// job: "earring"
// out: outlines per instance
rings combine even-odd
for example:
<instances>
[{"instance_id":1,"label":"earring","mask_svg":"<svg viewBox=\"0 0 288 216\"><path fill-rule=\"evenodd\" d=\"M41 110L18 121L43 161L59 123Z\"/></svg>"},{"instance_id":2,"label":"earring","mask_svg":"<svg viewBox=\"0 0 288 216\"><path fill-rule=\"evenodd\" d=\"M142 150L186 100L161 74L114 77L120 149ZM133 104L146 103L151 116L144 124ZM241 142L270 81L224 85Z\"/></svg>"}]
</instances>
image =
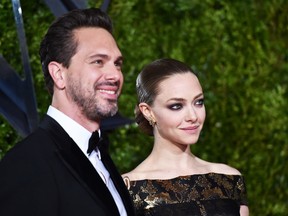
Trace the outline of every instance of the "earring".
<instances>
[{"instance_id":1,"label":"earring","mask_svg":"<svg viewBox=\"0 0 288 216\"><path fill-rule=\"evenodd\" d=\"M153 118L149 118L148 121L151 126L154 127L156 123L154 119Z\"/></svg>"}]
</instances>

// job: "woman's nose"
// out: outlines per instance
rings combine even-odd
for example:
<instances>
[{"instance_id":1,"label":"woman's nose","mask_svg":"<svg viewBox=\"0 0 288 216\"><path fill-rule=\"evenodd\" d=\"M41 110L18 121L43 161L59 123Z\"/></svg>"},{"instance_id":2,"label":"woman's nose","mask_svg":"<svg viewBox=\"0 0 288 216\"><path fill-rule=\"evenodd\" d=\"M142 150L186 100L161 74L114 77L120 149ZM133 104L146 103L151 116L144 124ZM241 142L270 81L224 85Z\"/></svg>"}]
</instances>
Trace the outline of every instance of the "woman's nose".
<instances>
[{"instance_id":1,"label":"woman's nose","mask_svg":"<svg viewBox=\"0 0 288 216\"><path fill-rule=\"evenodd\" d=\"M197 113L193 108L189 109L187 112L186 119L185 120L187 121L196 122L198 118Z\"/></svg>"}]
</instances>

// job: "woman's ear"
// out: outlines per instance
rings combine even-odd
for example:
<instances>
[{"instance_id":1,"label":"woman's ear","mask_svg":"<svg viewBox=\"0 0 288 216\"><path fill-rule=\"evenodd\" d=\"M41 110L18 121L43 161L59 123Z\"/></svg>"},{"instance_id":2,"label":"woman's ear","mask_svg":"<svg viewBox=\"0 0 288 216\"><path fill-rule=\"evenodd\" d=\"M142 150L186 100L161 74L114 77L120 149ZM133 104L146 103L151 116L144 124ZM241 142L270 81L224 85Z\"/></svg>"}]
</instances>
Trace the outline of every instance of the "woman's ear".
<instances>
[{"instance_id":1,"label":"woman's ear","mask_svg":"<svg viewBox=\"0 0 288 216\"><path fill-rule=\"evenodd\" d=\"M151 111L150 106L146 103L143 102L138 105L140 110L146 119L148 119L151 115Z\"/></svg>"},{"instance_id":2,"label":"woman's ear","mask_svg":"<svg viewBox=\"0 0 288 216\"><path fill-rule=\"evenodd\" d=\"M144 102L141 103L138 105L140 110L145 118L150 122L151 121L156 122L153 112L150 106L146 103L142 103Z\"/></svg>"},{"instance_id":3,"label":"woman's ear","mask_svg":"<svg viewBox=\"0 0 288 216\"><path fill-rule=\"evenodd\" d=\"M65 87L65 82L64 78L63 73L65 69L60 63L53 61L51 61L48 65L48 69L51 76L54 82L54 86L59 89L64 89Z\"/></svg>"}]
</instances>

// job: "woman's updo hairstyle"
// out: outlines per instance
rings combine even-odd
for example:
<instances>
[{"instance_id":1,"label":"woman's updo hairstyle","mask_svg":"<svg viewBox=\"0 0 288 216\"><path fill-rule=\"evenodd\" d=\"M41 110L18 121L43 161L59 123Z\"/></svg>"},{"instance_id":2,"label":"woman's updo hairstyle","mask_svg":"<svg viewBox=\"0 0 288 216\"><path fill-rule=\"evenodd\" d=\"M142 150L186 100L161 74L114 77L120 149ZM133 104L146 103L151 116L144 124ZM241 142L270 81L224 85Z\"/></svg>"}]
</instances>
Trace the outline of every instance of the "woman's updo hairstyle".
<instances>
[{"instance_id":1,"label":"woman's updo hairstyle","mask_svg":"<svg viewBox=\"0 0 288 216\"><path fill-rule=\"evenodd\" d=\"M144 67L137 77L136 82L136 89L138 101L137 105L135 109L135 119L141 130L145 133L149 135L153 136L153 127L149 123L140 110L138 105L143 102L148 104L149 106L153 106L154 101L156 97L159 93L159 87L160 83L171 76L175 74L181 74L190 72L194 74L191 68L185 64L179 61L174 59L165 58L156 60L149 64ZM170 87L173 88L173 86Z\"/></svg>"}]
</instances>

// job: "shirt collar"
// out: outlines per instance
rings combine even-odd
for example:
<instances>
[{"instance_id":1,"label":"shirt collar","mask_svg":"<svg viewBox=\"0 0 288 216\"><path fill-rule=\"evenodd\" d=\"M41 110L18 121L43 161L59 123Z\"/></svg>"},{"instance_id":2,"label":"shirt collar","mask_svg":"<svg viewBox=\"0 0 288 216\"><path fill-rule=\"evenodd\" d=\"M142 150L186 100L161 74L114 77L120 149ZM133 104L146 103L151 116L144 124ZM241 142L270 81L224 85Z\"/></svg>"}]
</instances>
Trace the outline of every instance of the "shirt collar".
<instances>
[{"instance_id":1,"label":"shirt collar","mask_svg":"<svg viewBox=\"0 0 288 216\"><path fill-rule=\"evenodd\" d=\"M48 109L47 114L57 121L63 128L74 141L86 156L87 154L88 144L92 133L75 121L54 107L50 105ZM99 132L100 135L100 129L98 132Z\"/></svg>"}]
</instances>

